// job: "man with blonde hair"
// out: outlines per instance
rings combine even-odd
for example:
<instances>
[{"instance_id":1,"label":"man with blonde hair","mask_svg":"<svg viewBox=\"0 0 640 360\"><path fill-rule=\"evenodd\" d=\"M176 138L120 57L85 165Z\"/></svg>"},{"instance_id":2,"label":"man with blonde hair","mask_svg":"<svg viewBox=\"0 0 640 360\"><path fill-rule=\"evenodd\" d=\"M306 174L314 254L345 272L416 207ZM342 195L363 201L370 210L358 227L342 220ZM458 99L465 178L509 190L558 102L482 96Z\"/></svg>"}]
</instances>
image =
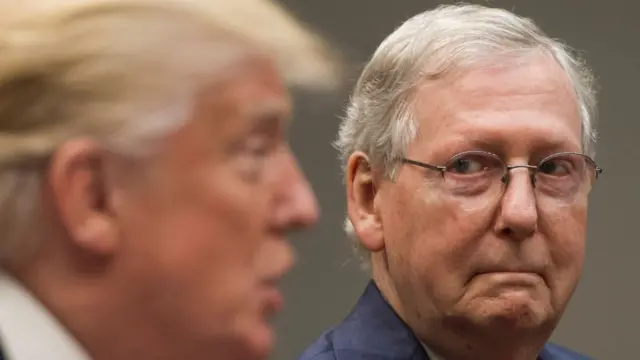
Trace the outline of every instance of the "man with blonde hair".
<instances>
[{"instance_id":1,"label":"man with blonde hair","mask_svg":"<svg viewBox=\"0 0 640 360\"><path fill-rule=\"evenodd\" d=\"M274 339L268 319L283 306L276 282L292 265L293 253L285 238L287 231L312 225L318 217L315 199L287 144L285 133L292 108L286 86L328 90L337 83L336 61L323 42L274 3L266 0L117 1L27 0L3 4L0 19L0 346L3 360L160 359L258 359L267 357Z\"/></svg>"},{"instance_id":2,"label":"man with blonde hair","mask_svg":"<svg viewBox=\"0 0 640 360\"><path fill-rule=\"evenodd\" d=\"M340 129L338 142L346 175L348 214L346 229L370 262L372 280L354 309L341 324L325 333L302 355L301 360L577 360L585 357L548 341L560 319L579 280L584 256L588 195L601 170L595 163L595 98L590 70L561 43L546 36L532 21L503 10L474 5L448 5L421 13L405 22L382 42L359 78Z\"/></svg>"}]
</instances>

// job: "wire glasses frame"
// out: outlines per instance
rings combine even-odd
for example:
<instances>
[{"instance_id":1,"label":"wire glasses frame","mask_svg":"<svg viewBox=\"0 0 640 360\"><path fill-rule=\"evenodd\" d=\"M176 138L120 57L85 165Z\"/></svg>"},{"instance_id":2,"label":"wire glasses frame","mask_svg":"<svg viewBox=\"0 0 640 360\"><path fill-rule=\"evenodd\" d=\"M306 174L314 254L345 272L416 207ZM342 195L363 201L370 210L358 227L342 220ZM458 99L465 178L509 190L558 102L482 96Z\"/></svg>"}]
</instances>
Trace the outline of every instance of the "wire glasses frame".
<instances>
[{"instance_id":1,"label":"wire glasses frame","mask_svg":"<svg viewBox=\"0 0 640 360\"><path fill-rule=\"evenodd\" d=\"M533 187L553 197L570 197L584 189L583 185L588 185L587 192L603 172L602 168L598 167L594 160L585 154L574 152L563 152L550 155L544 158L536 165L521 164L517 165L508 165L499 157L493 153L482 151L470 151L456 154L444 165L434 165L405 158L401 159L403 163L417 166L431 170L440 172L450 190L461 195L470 195L485 192L498 178L503 185L509 184L511 169L526 168L530 173L531 182Z\"/></svg>"}]
</instances>

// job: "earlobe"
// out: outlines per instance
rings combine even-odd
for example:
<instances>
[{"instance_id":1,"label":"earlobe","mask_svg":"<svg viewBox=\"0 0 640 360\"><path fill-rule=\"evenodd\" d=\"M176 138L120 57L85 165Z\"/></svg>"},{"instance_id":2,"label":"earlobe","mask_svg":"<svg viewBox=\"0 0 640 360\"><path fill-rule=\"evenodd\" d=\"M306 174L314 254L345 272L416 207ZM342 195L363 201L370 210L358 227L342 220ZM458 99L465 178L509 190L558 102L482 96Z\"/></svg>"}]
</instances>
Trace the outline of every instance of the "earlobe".
<instances>
[{"instance_id":1,"label":"earlobe","mask_svg":"<svg viewBox=\"0 0 640 360\"><path fill-rule=\"evenodd\" d=\"M377 204L379 201L375 174L366 155L360 152L356 152L350 157L347 165L346 178L348 215L355 230L363 246L372 252L378 252L384 249L384 241L382 223L380 218Z\"/></svg>"},{"instance_id":2,"label":"earlobe","mask_svg":"<svg viewBox=\"0 0 640 360\"><path fill-rule=\"evenodd\" d=\"M110 190L105 174L105 154L95 142L88 140L75 140L63 144L55 153L52 158L48 175L50 189L58 216L71 240L73 245L94 255L108 256L115 252L118 244L117 225L109 204Z\"/></svg>"}]
</instances>

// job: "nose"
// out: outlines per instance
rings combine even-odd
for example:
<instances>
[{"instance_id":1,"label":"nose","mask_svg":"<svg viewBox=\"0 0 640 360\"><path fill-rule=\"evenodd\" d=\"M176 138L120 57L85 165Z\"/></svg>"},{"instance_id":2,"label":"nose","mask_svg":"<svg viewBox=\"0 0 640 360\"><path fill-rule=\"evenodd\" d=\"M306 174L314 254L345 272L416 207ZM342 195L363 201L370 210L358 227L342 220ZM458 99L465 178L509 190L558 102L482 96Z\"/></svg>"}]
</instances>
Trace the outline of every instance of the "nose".
<instances>
[{"instance_id":1,"label":"nose","mask_svg":"<svg viewBox=\"0 0 640 360\"><path fill-rule=\"evenodd\" d=\"M514 240L523 240L531 236L537 227L538 219L538 211L530 171L525 168L520 168L516 169L512 169L509 178L501 203L496 224L496 232Z\"/></svg>"},{"instance_id":2,"label":"nose","mask_svg":"<svg viewBox=\"0 0 640 360\"><path fill-rule=\"evenodd\" d=\"M319 207L314 193L309 183L301 171L293 155L289 152L287 155L288 159L285 169L280 175L279 190L279 194L274 215L277 226L284 231L290 231L302 229L310 227L317 223L319 216Z\"/></svg>"}]
</instances>

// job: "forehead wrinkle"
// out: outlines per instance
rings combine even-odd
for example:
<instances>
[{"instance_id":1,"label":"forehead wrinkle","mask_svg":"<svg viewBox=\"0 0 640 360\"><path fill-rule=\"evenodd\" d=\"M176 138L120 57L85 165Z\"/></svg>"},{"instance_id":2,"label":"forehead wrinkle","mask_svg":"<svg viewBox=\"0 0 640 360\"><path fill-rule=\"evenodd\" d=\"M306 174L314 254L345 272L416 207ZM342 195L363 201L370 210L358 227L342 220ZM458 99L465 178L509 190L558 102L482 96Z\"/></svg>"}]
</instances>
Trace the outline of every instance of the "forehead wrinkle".
<instances>
[{"instance_id":1,"label":"forehead wrinkle","mask_svg":"<svg viewBox=\"0 0 640 360\"><path fill-rule=\"evenodd\" d=\"M443 136L449 134L455 137L451 142L475 143L488 141L479 138L493 137L499 140L504 138L504 131L499 128L489 134L480 134L476 131L469 131L469 127L483 127L483 120L493 112L500 117L504 117L506 113L513 112L513 122L518 118L527 119L528 104L533 104L532 110L540 113L549 118L554 117L554 121L543 120L559 130L552 137L544 136L545 147L557 147L561 142L566 148L566 136L561 135L566 128L577 135L576 141L580 142L581 134L581 125L577 99L570 85L569 79L555 62L541 61L539 57L537 61L529 61L526 72L512 67L481 68L469 71L452 79L441 79L420 87L415 96L415 103L417 119L420 123L419 138L429 135L428 141L442 141ZM468 128L456 135L455 127ZM510 126L509 119L505 119L500 125ZM487 123L488 130L496 125ZM508 76L515 71L517 76ZM577 106L567 106L568 102ZM460 139L466 136L473 139Z\"/></svg>"}]
</instances>

